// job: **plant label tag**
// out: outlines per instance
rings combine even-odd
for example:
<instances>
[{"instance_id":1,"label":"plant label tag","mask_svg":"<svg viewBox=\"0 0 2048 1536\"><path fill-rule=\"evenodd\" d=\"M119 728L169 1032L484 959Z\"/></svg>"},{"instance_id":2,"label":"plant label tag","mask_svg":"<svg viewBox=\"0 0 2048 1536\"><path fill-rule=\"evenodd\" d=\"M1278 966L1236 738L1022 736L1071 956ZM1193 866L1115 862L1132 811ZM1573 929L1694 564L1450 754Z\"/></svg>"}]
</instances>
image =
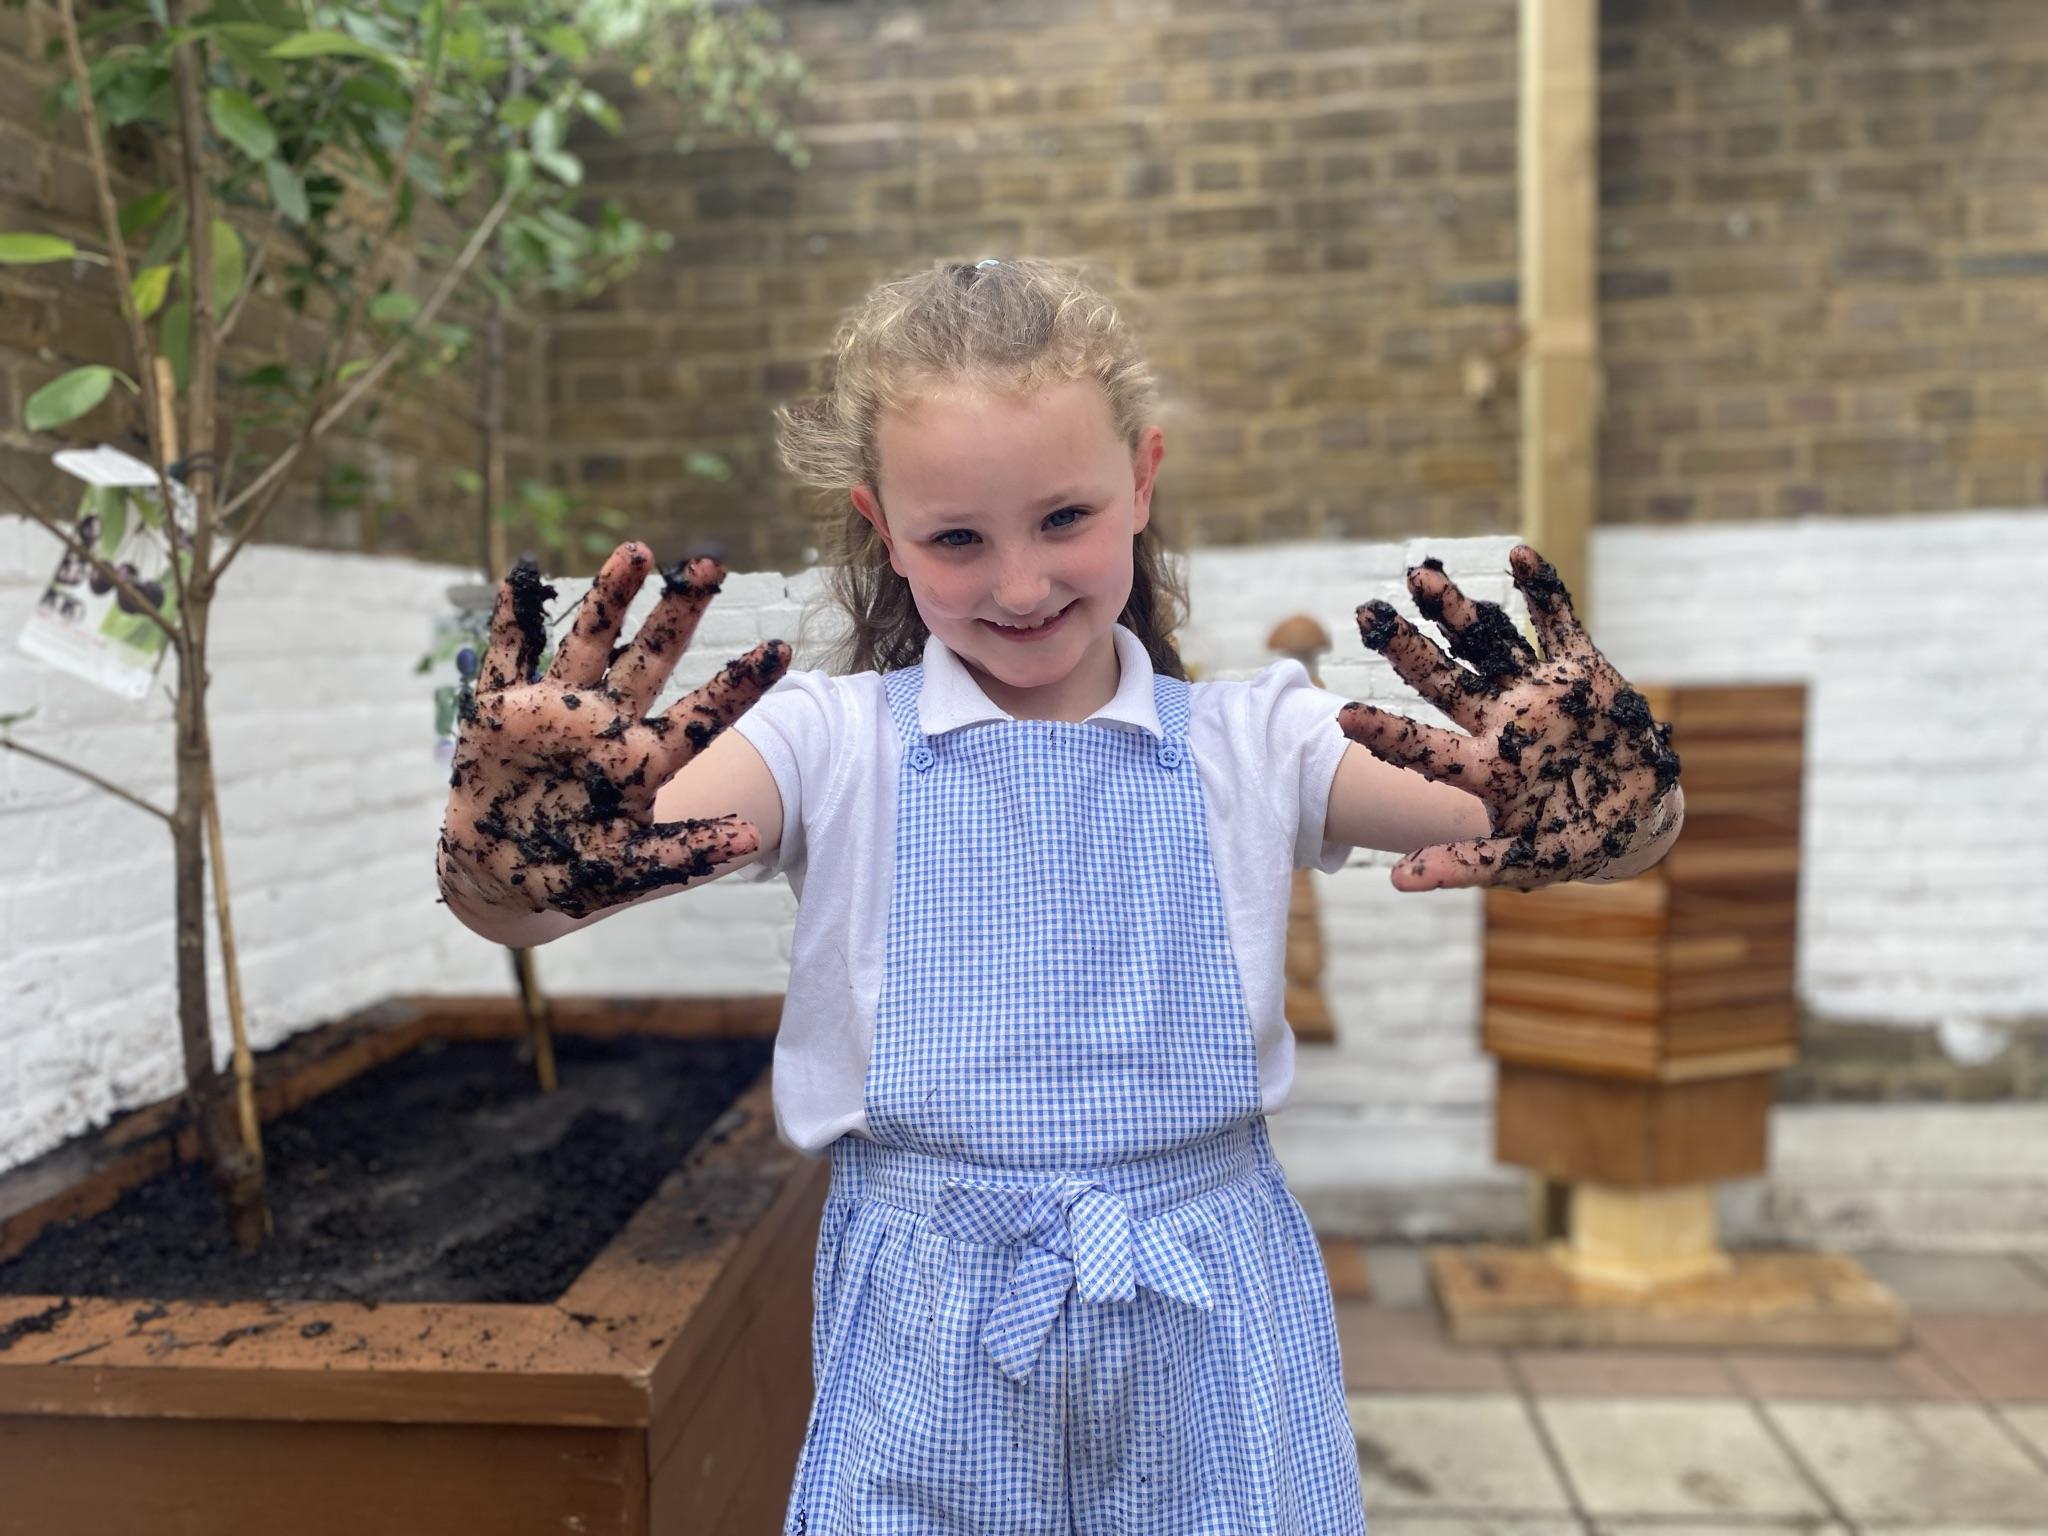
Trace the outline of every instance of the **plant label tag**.
<instances>
[{"instance_id":1,"label":"plant label tag","mask_svg":"<svg viewBox=\"0 0 2048 1536\"><path fill-rule=\"evenodd\" d=\"M174 524L167 529L158 477L151 465L104 444L92 450L61 450L52 461L87 486L76 511L75 539L125 576L175 624L178 585L169 575L174 544L180 572L189 574L196 502L185 486L172 481ZM168 646L164 632L104 575L67 549L18 638L22 651L131 701L145 699Z\"/></svg>"}]
</instances>

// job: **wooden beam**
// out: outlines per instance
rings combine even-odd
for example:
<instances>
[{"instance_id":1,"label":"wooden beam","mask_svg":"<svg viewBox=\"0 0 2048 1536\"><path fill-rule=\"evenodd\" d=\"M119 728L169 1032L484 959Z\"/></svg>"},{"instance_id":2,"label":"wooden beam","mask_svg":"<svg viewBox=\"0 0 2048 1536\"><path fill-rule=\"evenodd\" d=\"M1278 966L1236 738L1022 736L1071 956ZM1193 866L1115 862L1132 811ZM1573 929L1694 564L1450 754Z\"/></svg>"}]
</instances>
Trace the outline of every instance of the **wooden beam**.
<instances>
[{"instance_id":1,"label":"wooden beam","mask_svg":"<svg viewBox=\"0 0 2048 1536\"><path fill-rule=\"evenodd\" d=\"M1593 596L1588 585L1588 544L1595 504L1600 381L1597 302L1598 0L1522 0L1519 159L1521 226L1520 308L1525 338L1521 379L1522 431L1520 479L1523 537L1554 564L1571 591L1582 619L1590 617Z\"/></svg>"}]
</instances>

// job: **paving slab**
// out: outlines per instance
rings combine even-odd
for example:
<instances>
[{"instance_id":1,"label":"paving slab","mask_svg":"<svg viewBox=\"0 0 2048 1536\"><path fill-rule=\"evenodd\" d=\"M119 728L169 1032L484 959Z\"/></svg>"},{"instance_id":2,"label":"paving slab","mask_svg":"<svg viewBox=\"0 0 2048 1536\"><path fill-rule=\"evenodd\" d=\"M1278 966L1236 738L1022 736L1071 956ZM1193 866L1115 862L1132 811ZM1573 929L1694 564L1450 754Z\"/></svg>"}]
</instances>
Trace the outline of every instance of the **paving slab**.
<instances>
[{"instance_id":1,"label":"paving slab","mask_svg":"<svg viewBox=\"0 0 2048 1536\"><path fill-rule=\"evenodd\" d=\"M1521 1349L1511 1355L1530 1391L1538 1396L1651 1397L1735 1397L1742 1389L1719 1355L1709 1352L1590 1348L1582 1349Z\"/></svg>"},{"instance_id":2,"label":"paving slab","mask_svg":"<svg viewBox=\"0 0 2048 1536\"><path fill-rule=\"evenodd\" d=\"M1973 1393L1992 1402L2048 1402L2048 1314L1929 1314L1912 1320L1913 1341L1928 1350Z\"/></svg>"},{"instance_id":3,"label":"paving slab","mask_svg":"<svg viewBox=\"0 0 2048 1536\"><path fill-rule=\"evenodd\" d=\"M1790 1443L1807 1469L1819 1478L1842 1511L1855 1521L2008 1523L2038 1530L2048 1506L2048 1475L2008 1435L1986 1408L1975 1404L1903 1403L1869 1406L1768 1402L1759 1406Z\"/></svg>"},{"instance_id":4,"label":"paving slab","mask_svg":"<svg viewBox=\"0 0 2048 1536\"><path fill-rule=\"evenodd\" d=\"M2048 1407L2015 1407L2009 1406L1999 1411L2006 1421L2038 1455L2044 1467L2048 1467Z\"/></svg>"},{"instance_id":5,"label":"paving slab","mask_svg":"<svg viewBox=\"0 0 2048 1536\"><path fill-rule=\"evenodd\" d=\"M1827 1517L1828 1506L1789 1459L1749 1403L1636 1398L1601 1400L1540 1400L1537 1407L1584 1507L1595 1516Z\"/></svg>"},{"instance_id":6,"label":"paving slab","mask_svg":"<svg viewBox=\"0 0 2048 1536\"><path fill-rule=\"evenodd\" d=\"M2006 1254L1935 1254L1876 1251L1857 1254L1872 1276L1890 1288L1914 1311L1955 1312L2048 1312L2048 1278L2021 1256Z\"/></svg>"},{"instance_id":7,"label":"paving slab","mask_svg":"<svg viewBox=\"0 0 2048 1536\"><path fill-rule=\"evenodd\" d=\"M1855 1536L1851 1528L1836 1521L1804 1518L1791 1520L1748 1519L1725 1521L1662 1520L1596 1519L1591 1524L1592 1536ZM2004 1536L2015 1536L2009 1530Z\"/></svg>"},{"instance_id":8,"label":"paving slab","mask_svg":"<svg viewBox=\"0 0 2048 1536\"><path fill-rule=\"evenodd\" d=\"M1585 1536L1586 1528L1576 1519L1551 1516L1531 1517L1508 1515L1422 1515L1398 1512L1381 1513L1368 1507L1368 1518L1371 1536Z\"/></svg>"},{"instance_id":9,"label":"paving slab","mask_svg":"<svg viewBox=\"0 0 2048 1536\"><path fill-rule=\"evenodd\" d=\"M1481 1394L1450 1396L1416 1393L1354 1394L1349 1399L1368 1511L1456 1514L1460 1516L1570 1514L1570 1501L1551 1468L1523 1402L1512 1395Z\"/></svg>"},{"instance_id":10,"label":"paving slab","mask_svg":"<svg viewBox=\"0 0 2048 1536\"><path fill-rule=\"evenodd\" d=\"M1931 1352L1915 1344L1887 1356L1816 1351L1790 1351L1770 1354L1734 1352L1725 1357L1730 1370L1745 1391L1759 1398L1834 1400L1861 1402L1932 1400L1960 1401L1971 1395Z\"/></svg>"},{"instance_id":11,"label":"paving slab","mask_svg":"<svg viewBox=\"0 0 2048 1536\"><path fill-rule=\"evenodd\" d=\"M1500 1350L1454 1345L1445 1338L1438 1314L1427 1308L1395 1308L1337 1303L1336 1316L1345 1382L1349 1390L1371 1392L1432 1391L1513 1393L1514 1384Z\"/></svg>"}]
</instances>

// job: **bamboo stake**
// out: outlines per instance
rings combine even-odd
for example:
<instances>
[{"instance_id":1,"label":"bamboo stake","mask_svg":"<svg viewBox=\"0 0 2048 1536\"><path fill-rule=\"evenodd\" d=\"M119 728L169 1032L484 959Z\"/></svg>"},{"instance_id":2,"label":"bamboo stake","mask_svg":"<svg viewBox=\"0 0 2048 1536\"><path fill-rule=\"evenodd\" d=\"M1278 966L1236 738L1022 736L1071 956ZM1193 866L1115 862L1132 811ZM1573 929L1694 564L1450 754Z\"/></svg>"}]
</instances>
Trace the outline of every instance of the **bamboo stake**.
<instances>
[{"instance_id":1,"label":"bamboo stake","mask_svg":"<svg viewBox=\"0 0 2048 1536\"><path fill-rule=\"evenodd\" d=\"M549 1005L539 986L530 948L511 948L510 953L520 990L522 1007L534 1053L534 1059L541 1090L551 1094L557 1087L557 1075L551 1036Z\"/></svg>"},{"instance_id":2,"label":"bamboo stake","mask_svg":"<svg viewBox=\"0 0 2048 1536\"><path fill-rule=\"evenodd\" d=\"M242 1144L260 1178L265 1161L253 1086L253 1058L248 1042L233 927L217 788L209 739L207 792L205 809L214 894L233 1047L232 1058L236 1089L238 1125ZM170 359L158 354L153 360L161 418L158 438L166 464L176 462L179 456L174 373ZM172 565L178 561L174 509L167 505L164 513ZM264 1210L266 1236L274 1228L267 1205Z\"/></svg>"}]
</instances>

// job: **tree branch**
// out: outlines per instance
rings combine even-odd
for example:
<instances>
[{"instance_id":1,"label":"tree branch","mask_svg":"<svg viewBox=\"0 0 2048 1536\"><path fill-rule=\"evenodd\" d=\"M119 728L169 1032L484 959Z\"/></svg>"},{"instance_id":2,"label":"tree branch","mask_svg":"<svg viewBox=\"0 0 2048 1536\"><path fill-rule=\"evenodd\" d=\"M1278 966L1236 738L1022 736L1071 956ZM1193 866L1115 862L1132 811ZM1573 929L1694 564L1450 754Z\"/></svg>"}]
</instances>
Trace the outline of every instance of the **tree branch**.
<instances>
[{"instance_id":1,"label":"tree branch","mask_svg":"<svg viewBox=\"0 0 2048 1536\"><path fill-rule=\"evenodd\" d=\"M268 492L236 534L218 564L204 570L199 578L211 591L268 514L281 493L285 475L312 441L343 415L389 365L391 351L377 365L366 371L331 409L323 409L350 347L396 229L412 157L422 133L425 116L439 77L439 60L432 71L424 71L416 87L407 130L398 154L381 225L371 246L370 256L355 285L347 315L328 354L306 424L295 444L264 470L250 486L227 502L219 514L223 523L268 488ZM423 326L445 294L445 287L415 324ZM457 0L449 0L444 21L452 20Z\"/></svg>"},{"instance_id":2,"label":"tree branch","mask_svg":"<svg viewBox=\"0 0 2048 1536\"><path fill-rule=\"evenodd\" d=\"M173 822L172 814L87 770L14 740L4 733L0 733L0 748L16 752L82 779L109 794L160 819L169 827Z\"/></svg>"},{"instance_id":3,"label":"tree branch","mask_svg":"<svg viewBox=\"0 0 2048 1536\"><path fill-rule=\"evenodd\" d=\"M216 582L262 522L281 492L284 474L312 440L347 413L358 399L379 381L408 346L403 339L393 343L375 363L355 380L347 393L321 416L310 419L299 439L289 450L271 463L246 490L235 497L222 514L224 519L260 493L269 492L249 517L212 573ZM507 187L468 241L456 265L451 268L414 321L415 329L428 325L458 285L509 209L515 191Z\"/></svg>"},{"instance_id":4,"label":"tree branch","mask_svg":"<svg viewBox=\"0 0 2048 1536\"><path fill-rule=\"evenodd\" d=\"M76 90L103 228L115 277L117 300L128 330L144 404L144 430L159 481L173 580L180 588L181 614L185 597L177 555L176 506L160 436L161 412L153 356L145 327L134 302L131 273L90 80L75 13L75 0L57 0L67 59ZM149 611L165 629L182 662L190 662L183 627L170 627L151 605Z\"/></svg>"},{"instance_id":5,"label":"tree branch","mask_svg":"<svg viewBox=\"0 0 2048 1536\"><path fill-rule=\"evenodd\" d=\"M173 643L181 645L182 635L180 626L173 625L156 606L117 569L84 545L59 522L43 512L10 482L0 480L0 486L14 499L24 515L58 538L71 553L87 562L94 570L106 578L134 604L137 610L152 619ZM175 565L175 545L171 555Z\"/></svg>"}]
</instances>

